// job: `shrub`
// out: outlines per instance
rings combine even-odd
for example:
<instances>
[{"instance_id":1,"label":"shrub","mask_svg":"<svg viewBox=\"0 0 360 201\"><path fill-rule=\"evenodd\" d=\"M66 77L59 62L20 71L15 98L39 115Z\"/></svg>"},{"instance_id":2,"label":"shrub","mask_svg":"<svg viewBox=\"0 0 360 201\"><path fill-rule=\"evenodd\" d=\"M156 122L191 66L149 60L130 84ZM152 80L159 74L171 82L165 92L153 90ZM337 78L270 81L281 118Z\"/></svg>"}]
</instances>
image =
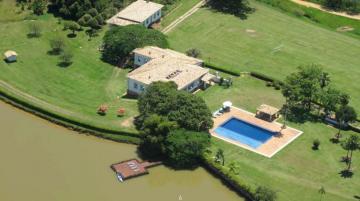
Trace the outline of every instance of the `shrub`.
<instances>
[{"instance_id":1,"label":"shrub","mask_svg":"<svg viewBox=\"0 0 360 201\"><path fill-rule=\"evenodd\" d=\"M117 115L121 117L125 115L125 109L123 108L119 108L117 112Z\"/></svg>"},{"instance_id":2,"label":"shrub","mask_svg":"<svg viewBox=\"0 0 360 201\"><path fill-rule=\"evenodd\" d=\"M256 201L275 201L277 198L276 192L269 188L264 186L260 186L256 189L254 197Z\"/></svg>"},{"instance_id":3,"label":"shrub","mask_svg":"<svg viewBox=\"0 0 360 201\"><path fill-rule=\"evenodd\" d=\"M268 81L267 83L266 81L266 86L268 87L272 87L273 86L273 82Z\"/></svg>"},{"instance_id":4,"label":"shrub","mask_svg":"<svg viewBox=\"0 0 360 201\"><path fill-rule=\"evenodd\" d=\"M40 24L36 22L32 22L31 24L30 22L28 29L29 27L29 31L28 36L31 37L39 37L41 36L42 28Z\"/></svg>"},{"instance_id":5,"label":"shrub","mask_svg":"<svg viewBox=\"0 0 360 201\"><path fill-rule=\"evenodd\" d=\"M276 90L280 90L281 88L281 82L280 82L276 80L273 82L273 85Z\"/></svg>"},{"instance_id":6,"label":"shrub","mask_svg":"<svg viewBox=\"0 0 360 201\"><path fill-rule=\"evenodd\" d=\"M186 55L189 56L196 58L200 57L201 55L201 51L200 50L195 48L192 48L186 51Z\"/></svg>"},{"instance_id":7,"label":"shrub","mask_svg":"<svg viewBox=\"0 0 360 201\"><path fill-rule=\"evenodd\" d=\"M320 145L320 140L316 139L313 141L313 144L312 149L314 150L318 150Z\"/></svg>"},{"instance_id":8,"label":"shrub","mask_svg":"<svg viewBox=\"0 0 360 201\"><path fill-rule=\"evenodd\" d=\"M72 64L73 53L69 50L65 50L65 52L64 50L60 56L60 60L61 60L60 64L63 66L70 66L68 65Z\"/></svg>"},{"instance_id":9,"label":"shrub","mask_svg":"<svg viewBox=\"0 0 360 201\"><path fill-rule=\"evenodd\" d=\"M100 105L97 110L97 113L101 115L106 115L106 114L108 110L108 106L105 104L101 105Z\"/></svg>"},{"instance_id":10,"label":"shrub","mask_svg":"<svg viewBox=\"0 0 360 201\"><path fill-rule=\"evenodd\" d=\"M64 50L65 46L65 41L62 37L58 36L50 40L50 46L52 50L51 50L53 54L59 54Z\"/></svg>"},{"instance_id":11,"label":"shrub","mask_svg":"<svg viewBox=\"0 0 360 201\"><path fill-rule=\"evenodd\" d=\"M256 78L266 81L270 82L274 82L275 80L275 79L271 77L264 74L259 73L255 72L250 72L250 75Z\"/></svg>"}]
</instances>

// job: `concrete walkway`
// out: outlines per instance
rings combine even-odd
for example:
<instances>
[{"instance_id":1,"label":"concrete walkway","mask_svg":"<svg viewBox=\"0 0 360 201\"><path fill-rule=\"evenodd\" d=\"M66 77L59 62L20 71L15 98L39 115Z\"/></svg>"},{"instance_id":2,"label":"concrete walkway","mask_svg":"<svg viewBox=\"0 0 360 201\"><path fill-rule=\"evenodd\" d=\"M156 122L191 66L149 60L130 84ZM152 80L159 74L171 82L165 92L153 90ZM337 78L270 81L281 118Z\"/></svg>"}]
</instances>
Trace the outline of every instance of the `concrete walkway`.
<instances>
[{"instance_id":1,"label":"concrete walkway","mask_svg":"<svg viewBox=\"0 0 360 201\"><path fill-rule=\"evenodd\" d=\"M315 3L309 2L302 0L290 0L293 2L304 6L313 8L329 13L336 15L345 17L353 19L360 20L360 14L354 15L350 15L345 12L338 12L330 10L323 8L324 7L320 5Z\"/></svg>"},{"instance_id":2,"label":"concrete walkway","mask_svg":"<svg viewBox=\"0 0 360 201\"><path fill-rule=\"evenodd\" d=\"M162 31L164 34L168 33L180 23L197 11L198 9L204 5L205 5L206 1L207 0L202 0L192 8L184 14L175 20L169 25L162 30Z\"/></svg>"}]
</instances>

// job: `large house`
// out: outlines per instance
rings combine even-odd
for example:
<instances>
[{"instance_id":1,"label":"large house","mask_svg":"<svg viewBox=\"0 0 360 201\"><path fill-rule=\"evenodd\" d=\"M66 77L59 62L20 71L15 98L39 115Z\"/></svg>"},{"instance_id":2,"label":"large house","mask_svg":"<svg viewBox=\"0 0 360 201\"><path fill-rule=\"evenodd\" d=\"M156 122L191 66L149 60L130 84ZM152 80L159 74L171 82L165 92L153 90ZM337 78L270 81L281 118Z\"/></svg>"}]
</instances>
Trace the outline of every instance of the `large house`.
<instances>
[{"instance_id":1,"label":"large house","mask_svg":"<svg viewBox=\"0 0 360 201\"><path fill-rule=\"evenodd\" d=\"M192 92L199 88L205 87L209 85L211 80L214 76L210 74L208 69L202 67L203 61L169 49L165 49L149 46L148 47L140 48L134 50L134 63L137 68L132 71L127 75L128 81L128 95L138 95L145 91L146 87L153 82L160 81L172 81L176 83L178 87L178 90L183 90Z\"/></svg>"},{"instance_id":2,"label":"large house","mask_svg":"<svg viewBox=\"0 0 360 201\"><path fill-rule=\"evenodd\" d=\"M162 14L161 10L163 6L163 5L156 3L148 1L141 0L137 0L122 10L114 16L108 20L107 21L108 24L119 26L124 26L132 24L142 24L146 27L148 27L155 22L159 21L161 18Z\"/></svg>"}]
</instances>

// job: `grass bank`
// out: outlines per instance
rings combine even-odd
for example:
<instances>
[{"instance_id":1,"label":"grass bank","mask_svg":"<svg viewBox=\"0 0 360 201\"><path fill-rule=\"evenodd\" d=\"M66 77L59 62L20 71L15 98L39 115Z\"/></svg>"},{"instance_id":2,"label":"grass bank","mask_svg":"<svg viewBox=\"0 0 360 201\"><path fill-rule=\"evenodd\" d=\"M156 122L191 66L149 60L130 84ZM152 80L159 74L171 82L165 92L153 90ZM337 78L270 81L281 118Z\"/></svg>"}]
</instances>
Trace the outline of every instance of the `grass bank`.
<instances>
[{"instance_id":1,"label":"grass bank","mask_svg":"<svg viewBox=\"0 0 360 201\"><path fill-rule=\"evenodd\" d=\"M360 73L360 61L357 55L360 55L360 40L341 33L324 28L293 16L288 15L262 3L251 1L251 5L256 8L256 11L248 16L248 19L242 20L233 16L214 12L210 10L203 8L188 18L169 33L169 37L170 45L173 49L184 52L191 48L198 48L202 53L202 58L208 62L217 66L236 73L243 72L258 72L269 76L282 81L286 76L295 71L298 66L314 63L321 64L325 71L329 73L335 86L351 95L351 105L358 109L360 108L360 85L351 80L358 80Z\"/></svg>"},{"instance_id":2,"label":"grass bank","mask_svg":"<svg viewBox=\"0 0 360 201\"><path fill-rule=\"evenodd\" d=\"M10 64L3 61L0 62L0 91L51 113L81 124L102 128L119 132L132 133L137 133L132 123L133 118L137 115L137 105L136 100L121 98L127 89L126 76L128 70L116 68L101 61L98 49L101 43L102 38L105 28L98 36L89 41L84 31L80 32L76 38L67 38L68 31L62 31L63 25L58 23L57 19L49 14L37 17L35 21L24 20L25 13L11 12L9 13L1 13L0 15L12 15L12 21L0 22L0 52L4 52L7 50L15 50L18 54L18 61ZM64 67L59 66L59 60L58 56L49 54L50 47L49 40L57 36L61 36L65 38L67 47L73 52L74 56L72 66ZM29 23L39 23L42 29L42 35L38 38L31 38L27 37ZM97 115L97 108L102 104L107 104L109 107L109 112L104 116ZM121 107L125 108L126 112L125 116L121 117L117 117L117 110ZM1 8L8 7L12 1L7 0L0 2Z\"/></svg>"}]
</instances>

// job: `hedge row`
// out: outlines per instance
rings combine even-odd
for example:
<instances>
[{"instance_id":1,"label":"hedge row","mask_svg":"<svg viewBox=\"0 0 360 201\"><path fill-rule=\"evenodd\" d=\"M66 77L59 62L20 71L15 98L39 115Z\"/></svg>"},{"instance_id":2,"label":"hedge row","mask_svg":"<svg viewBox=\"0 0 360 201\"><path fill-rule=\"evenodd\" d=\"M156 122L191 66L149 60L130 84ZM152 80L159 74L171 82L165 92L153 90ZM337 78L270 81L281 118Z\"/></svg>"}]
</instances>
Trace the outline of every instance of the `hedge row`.
<instances>
[{"instance_id":1,"label":"hedge row","mask_svg":"<svg viewBox=\"0 0 360 201\"><path fill-rule=\"evenodd\" d=\"M214 64L208 62L204 62L205 67L207 67L211 69L219 71L225 73L235 76L240 76L240 73L232 70L229 70L229 69L225 67L221 67Z\"/></svg>"},{"instance_id":2,"label":"hedge row","mask_svg":"<svg viewBox=\"0 0 360 201\"><path fill-rule=\"evenodd\" d=\"M50 112L39 107L33 105L25 101L21 100L2 91L0 91L0 99L7 103L47 120L70 129L82 133L89 134L103 138L119 142L122 142L134 144L139 144L140 140L140 136L136 133L121 131L117 131L98 127L72 120L54 113Z\"/></svg>"}]
</instances>

